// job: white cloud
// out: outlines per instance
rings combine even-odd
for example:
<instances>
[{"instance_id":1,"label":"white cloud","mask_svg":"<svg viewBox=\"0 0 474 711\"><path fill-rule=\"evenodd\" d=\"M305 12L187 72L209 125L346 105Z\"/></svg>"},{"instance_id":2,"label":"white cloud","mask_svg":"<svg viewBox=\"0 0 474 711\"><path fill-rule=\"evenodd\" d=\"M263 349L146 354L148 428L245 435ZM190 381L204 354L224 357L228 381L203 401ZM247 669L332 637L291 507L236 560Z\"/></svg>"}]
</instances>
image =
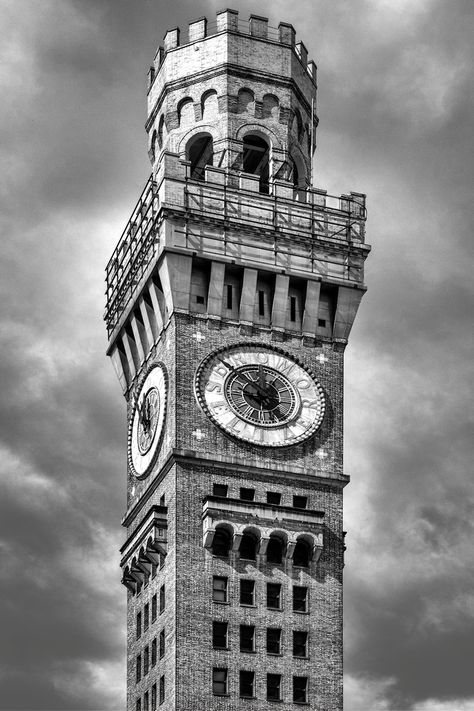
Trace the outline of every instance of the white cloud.
<instances>
[{"instance_id":1,"label":"white cloud","mask_svg":"<svg viewBox=\"0 0 474 711\"><path fill-rule=\"evenodd\" d=\"M346 674L344 682L344 707L345 711L390 711L392 707L387 697L389 691L395 684L395 679L388 678L384 679L379 679L363 677L357 677Z\"/></svg>"}]
</instances>

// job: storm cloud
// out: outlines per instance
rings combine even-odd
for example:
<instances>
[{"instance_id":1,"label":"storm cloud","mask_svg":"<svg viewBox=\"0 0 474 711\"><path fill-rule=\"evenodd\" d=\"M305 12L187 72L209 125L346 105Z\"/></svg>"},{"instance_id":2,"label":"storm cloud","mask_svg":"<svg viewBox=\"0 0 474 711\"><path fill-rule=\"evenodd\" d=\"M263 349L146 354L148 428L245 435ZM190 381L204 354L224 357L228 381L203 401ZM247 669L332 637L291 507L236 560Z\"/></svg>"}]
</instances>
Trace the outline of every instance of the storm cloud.
<instances>
[{"instance_id":1,"label":"storm cloud","mask_svg":"<svg viewBox=\"0 0 474 711\"><path fill-rule=\"evenodd\" d=\"M291 21L318 66L319 101L315 184L336 195L351 190L368 193L367 241L374 246L365 271L368 285L346 354L345 467L352 480L346 490L345 655L347 711L474 711L474 679L471 660L474 641L474 578L472 455L472 238L473 6L471 0L322 0L297 2L236 0L233 5L245 20L251 12L268 16L272 26ZM125 507L125 405L105 351L103 269L148 176L145 123L146 71L166 30L204 15L211 19L220 4L209 1L164 3L158 0L5 0L1 6L0 125L2 259L0 266L0 380L2 397L0 403L0 709L115 709L124 707L125 657L125 595L120 585L118 550L124 538L120 523Z\"/></svg>"}]
</instances>

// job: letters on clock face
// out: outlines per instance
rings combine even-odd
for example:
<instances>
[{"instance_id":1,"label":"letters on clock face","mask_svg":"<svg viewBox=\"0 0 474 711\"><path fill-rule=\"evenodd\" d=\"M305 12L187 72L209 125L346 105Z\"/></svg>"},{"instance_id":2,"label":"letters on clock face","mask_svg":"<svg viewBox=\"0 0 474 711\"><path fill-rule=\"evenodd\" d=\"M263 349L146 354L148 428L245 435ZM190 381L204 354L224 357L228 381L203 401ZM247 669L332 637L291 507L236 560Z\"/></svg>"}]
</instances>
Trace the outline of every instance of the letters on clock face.
<instances>
[{"instance_id":1,"label":"letters on clock face","mask_svg":"<svg viewBox=\"0 0 474 711\"><path fill-rule=\"evenodd\" d=\"M134 410L129 430L129 462L133 472L138 477L142 477L148 473L154 462L157 453L164 424L166 405L166 377L162 365L154 365L146 376L136 398Z\"/></svg>"},{"instance_id":2,"label":"letters on clock face","mask_svg":"<svg viewBox=\"0 0 474 711\"><path fill-rule=\"evenodd\" d=\"M211 420L229 434L239 439L262 446L287 446L299 443L314 434L321 424L325 409L325 401L322 387L306 368L282 351L257 344L242 344L218 350L208 356L198 367L195 380L195 393L199 403Z\"/></svg>"}]
</instances>

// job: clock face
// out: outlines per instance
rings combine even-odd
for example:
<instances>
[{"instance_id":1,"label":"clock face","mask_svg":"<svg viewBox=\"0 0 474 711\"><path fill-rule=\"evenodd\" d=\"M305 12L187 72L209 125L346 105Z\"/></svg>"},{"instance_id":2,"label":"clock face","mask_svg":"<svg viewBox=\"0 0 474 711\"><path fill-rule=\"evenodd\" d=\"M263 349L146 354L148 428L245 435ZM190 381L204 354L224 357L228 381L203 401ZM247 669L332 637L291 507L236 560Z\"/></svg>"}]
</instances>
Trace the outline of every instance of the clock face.
<instances>
[{"instance_id":1,"label":"clock face","mask_svg":"<svg viewBox=\"0 0 474 711\"><path fill-rule=\"evenodd\" d=\"M133 472L138 477L143 477L148 473L154 462L155 456L158 450L165 419L167 389L165 371L161 365L155 365L147 374L138 393L129 430L129 462Z\"/></svg>"},{"instance_id":2,"label":"clock face","mask_svg":"<svg viewBox=\"0 0 474 711\"><path fill-rule=\"evenodd\" d=\"M234 437L261 446L288 446L299 443L314 434L321 424L324 415L325 405L323 390L310 371L282 351L257 344L242 344L220 350L209 355L199 366L195 378L195 394L202 408L212 421Z\"/></svg>"}]
</instances>

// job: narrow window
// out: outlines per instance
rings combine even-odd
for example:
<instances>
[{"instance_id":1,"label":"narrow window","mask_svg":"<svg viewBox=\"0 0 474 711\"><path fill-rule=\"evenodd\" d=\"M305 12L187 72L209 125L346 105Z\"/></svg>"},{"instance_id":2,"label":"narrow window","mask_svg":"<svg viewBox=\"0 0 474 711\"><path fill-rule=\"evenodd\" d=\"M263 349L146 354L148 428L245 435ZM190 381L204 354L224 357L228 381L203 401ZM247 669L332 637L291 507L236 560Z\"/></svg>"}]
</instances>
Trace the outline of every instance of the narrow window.
<instances>
[{"instance_id":1,"label":"narrow window","mask_svg":"<svg viewBox=\"0 0 474 711\"><path fill-rule=\"evenodd\" d=\"M227 309L231 310L233 307L233 292L232 285L228 283L227 288Z\"/></svg>"},{"instance_id":2,"label":"narrow window","mask_svg":"<svg viewBox=\"0 0 474 711\"><path fill-rule=\"evenodd\" d=\"M155 637L152 642L151 649L151 665L152 667L156 665L157 659L157 641Z\"/></svg>"},{"instance_id":3,"label":"narrow window","mask_svg":"<svg viewBox=\"0 0 474 711\"><path fill-rule=\"evenodd\" d=\"M159 656L161 660L164 657L165 653L165 631L163 628L160 632L159 637Z\"/></svg>"},{"instance_id":4,"label":"narrow window","mask_svg":"<svg viewBox=\"0 0 474 711\"><path fill-rule=\"evenodd\" d=\"M213 589L212 598L214 602L227 602L227 578L223 577L213 576Z\"/></svg>"},{"instance_id":5,"label":"narrow window","mask_svg":"<svg viewBox=\"0 0 474 711\"><path fill-rule=\"evenodd\" d=\"M160 569L163 568L164 565L166 560L166 555L162 553L160 553L159 556L159 563Z\"/></svg>"},{"instance_id":6,"label":"narrow window","mask_svg":"<svg viewBox=\"0 0 474 711\"><path fill-rule=\"evenodd\" d=\"M240 498L241 500L250 501L254 501L255 497L255 490L250 488L242 488L244 487L240 488Z\"/></svg>"},{"instance_id":7,"label":"narrow window","mask_svg":"<svg viewBox=\"0 0 474 711\"><path fill-rule=\"evenodd\" d=\"M267 492L266 497L267 503L274 505L280 505L281 501L281 493L277 492Z\"/></svg>"},{"instance_id":8,"label":"narrow window","mask_svg":"<svg viewBox=\"0 0 474 711\"><path fill-rule=\"evenodd\" d=\"M257 541L254 536L250 534L244 533L241 540L239 549L240 557L247 560L256 560Z\"/></svg>"},{"instance_id":9,"label":"narrow window","mask_svg":"<svg viewBox=\"0 0 474 711\"><path fill-rule=\"evenodd\" d=\"M147 602L144 607L144 630L147 630L149 626L149 605Z\"/></svg>"},{"instance_id":10,"label":"narrow window","mask_svg":"<svg viewBox=\"0 0 474 711\"><path fill-rule=\"evenodd\" d=\"M146 691L143 698L143 711L149 711L149 693L150 692Z\"/></svg>"},{"instance_id":11,"label":"narrow window","mask_svg":"<svg viewBox=\"0 0 474 711\"><path fill-rule=\"evenodd\" d=\"M293 507L301 509L306 509L307 507L307 498L306 496L302 496L294 495L293 498Z\"/></svg>"},{"instance_id":12,"label":"narrow window","mask_svg":"<svg viewBox=\"0 0 474 711\"><path fill-rule=\"evenodd\" d=\"M307 641L308 633L305 631L293 631L293 657L307 657Z\"/></svg>"},{"instance_id":13,"label":"narrow window","mask_svg":"<svg viewBox=\"0 0 474 711\"><path fill-rule=\"evenodd\" d=\"M165 678L163 674L160 678L159 685L159 703L160 705L164 702L165 698Z\"/></svg>"},{"instance_id":14,"label":"narrow window","mask_svg":"<svg viewBox=\"0 0 474 711\"><path fill-rule=\"evenodd\" d=\"M218 527L215 532L214 537L212 543L212 552L214 556L223 557L228 557L231 544L231 537L229 531L223 528Z\"/></svg>"},{"instance_id":15,"label":"narrow window","mask_svg":"<svg viewBox=\"0 0 474 711\"><path fill-rule=\"evenodd\" d=\"M159 596L159 608L160 614L164 612L165 608L165 601L166 603L165 596L165 586L164 584L160 587Z\"/></svg>"},{"instance_id":16,"label":"narrow window","mask_svg":"<svg viewBox=\"0 0 474 711\"><path fill-rule=\"evenodd\" d=\"M149 669L149 648L147 645L144 650L143 661L143 674L145 677L148 673Z\"/></svg>"},{"instance_id":17,"label":"narrow window","mask_svg":"<svg viewBox=\"0 0 474 711\"><path fill-rule=\"evenodd\" d=\"M258 293L258 300L259 316L264 316L265 314L265 293L263 290L259 290Z\"/></svg>"},{"instance_id":18,"label":"narrow window","mask_svg":"<svg viewBox=\"0 0 474 711\"><path fill-rule=\"evenodd\" d=\"M318 319L318 327L325 328L326 326L326 319Z\"/></svg>"},{"instance_id":19,"label":"narrow window","mask_svg":"<svg viewBox=\"0 0 474 711\"><path fill-rule=\"evenodd\" d=\"M201 295L196 295L196 303L199 304L205 304L205 297Z\"/></svg>"},{"instance_id":20,"label":"narrow window","mask_svg":"<svg viewBox=\"0 0 474 711\"><path fill-rule=\"evenodd\" d=\"M228 491L228 486L224 484L213 484L213 495L216 496L223 497L227 497Z\"/></svg>"},{"instance_id":21,"label":"narrow window","mask_svg":"<svg viewBox=\"0 0 474 711\"><path fill-rule=\"evenodd\" d=\"M157 563L153 561L151 565L151 576L153 579L156 575L157 571Z\"/></svg>"},{"instance_id":22,"label":"narrow window","mask_svg":"<svg viewBox=\"0 0 474 711\"><path fill-rule=\"evenodd\" d=\"M266 635L266 650L268 654L281 654L281 629L277 628L267 628Z\"/></svg>"},{"instance_id":23,"label":"narrow window","mask_svg":"<svg viewBox=\"0 0 474 711\"><path fill-rule=\"evenodd\" d=\"M152 596L151 617L152 622L156 621L157 615L157 597L156 593Z\"/></svg>"},{"instance_id":24,"label":"narrow window","mask_svg":"<svg viewBox=\"0 0 474 711\"><path fill-rule=\"evenodd\" d=\"M157 687L155 682L152 686L151 693L151 711L156 711L157 703Z\"/></svg>"},{"instance_id":25,"label":"narrow window","mask_svg":"<svg viewBox=\"0 0 474 711\"><path fill-rule=\"evenodd\" d=\"M228 623L219 621L213 621L213 629L212 633L213 637L213 647L217 649L227 649L228 645Z\"/></svg>"},{"instance_id":26,"label":"narrow window","mask_svg":"<svg viewBox=\"0 0 474 711\"><path fill-rule=\"evenodd\" d=\"M136 658L136 682L138 683L141 679L141 667L142 659L140 653Z\"/></svg>"},{"instance_id":27,"label":"narrow window","mask_svg":"<svg viewBox=\"0 0 474 711\"><path fill-rule=\"evenodd\" d=\"M281 609L281 584L267 583L267 608L272 609Z\"/></svg>"},{"instance_id":28,"label":"narrow window","mask_svg":"<svg viewBox=\"0 0 474 711\"><path fill-rule=\"evenodd\" d=\"M267 674L267 700L281 700L281 675L277 674Z\"/></svg>"},{"instance_id":29,"label":"narrow window","mask_svg":"<svg viewBox=\"0 0 474 711\"><path fill-rule=\"evenodd\" d=\"M240 670L239 679L239 694L241 698L254 698L255 695L254 690L254 685L255 673L251 671Z\"/></svg>"},{"instance_id":30,"label":"narrow window","mask_svg":"<svg viewBox=\"0 0 474 711\"><path fill-rule=\"evenodd\" d=\"M293 586L293 611L300 612L307 612L308 608L308 591L307 587L297 586Z\"/></svg>"},{"instance_id":31,"label":"narrow window","mask_svg":"<svg viewBox=\"0 0 474 711\"><path fill-rule=\"evenodd\" d=\"M139 697L136 701L136 711L141 711L141 700Z\"/></svg>"},{"instance_id":32,"label":"narrow window","mask_svg":"<svg viewBox=\"0 0 474 711\"><path fill-rule=\"evenodd\" d=\"M213 695L227 695L227 668L213 668Z\"/></svg>"},{"instance_id":33,"label":"narrow window","mask_svg":"<svg viewBox=\"0 0 474 711\"><path fill-rule=\"evenodd\" d=\"M248 625L240 625L240 652L255 652L255 627Z\"/></svg>"},{"instance_id":34,"label":"narrow window","mask_svg":"<svg viewBox=\"0 0 474 711\"><path fill-rule=\"evenodd\" d=\"M293 676L293 702L298 703L307 703L307 693L308 681L307 677L303 677Z\"/></svg>"},{"instance_id":35,"label":"narrow window","mask_svg":"<svg viewBox=\"0 0 474 711\"><path fill-rule=\"evenodd\" d=\"M141 612L138 612L136 616L136 639L140 639L142 632L142 616Z\"/></svg>"},{"instance_id":36,"label":"narrow window","mask_svg":"<svg viewBox=\"0 0 474 711\"><path fill-rule=\"evenodd\" d=\"M290 319L291 323L296 321L296 297L291 295L290 300Z\"/></svg>"},{"instance_id":37,"label":"narrow window","mask_svg":"<svg viewBox=\"0 0 474 711\"><path fill-rule=\"evenodd\" d=\"M255 581L246 579L240 579L240 605L255 605L254 601Z\"/></svg>"},{"instance_id":38,"label":"narrow window","mask_svg":"<svg viewBox=\"0 0 474 711\"><path fill-rule=\"evenodd\" d=\"M310 548L308 542L301 539L297 541L293 554L293 565L300 567L308 567L310 558Z\"/></svg>"},{"instance_id":39,"label":"narrow window","mask_svg":"<svg viewBox=\"0 0 474 711\"><path fill-rule=\"evenodd\" d=\"M267 560L269 563L282 564L282 543L280 539L276 537L271 537L268 544L267 549Z\"/></svg>"},{"instance_id":40,"label":"narrow window","mask_svg":"<svg viewBox=\"0 0 474 711\"><path fill-rule=\"evenodd\" d=\"M160 506L165 506L165 496L163 493L160 497Z\"/></svg>"}]
</instances>

